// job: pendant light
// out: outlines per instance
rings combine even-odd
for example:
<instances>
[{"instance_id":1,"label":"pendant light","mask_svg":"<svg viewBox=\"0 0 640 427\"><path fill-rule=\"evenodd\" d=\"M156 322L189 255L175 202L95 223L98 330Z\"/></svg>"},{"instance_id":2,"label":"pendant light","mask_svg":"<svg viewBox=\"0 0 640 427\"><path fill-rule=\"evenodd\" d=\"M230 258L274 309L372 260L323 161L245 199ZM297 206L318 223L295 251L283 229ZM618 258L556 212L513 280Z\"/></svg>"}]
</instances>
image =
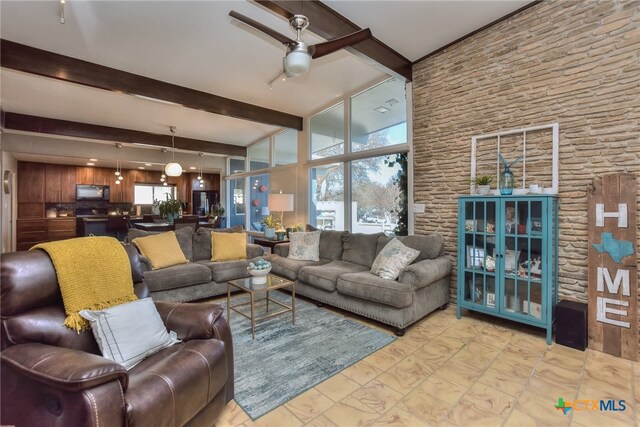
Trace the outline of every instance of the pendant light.
<instances>
[{"instance_id":1,"label":"pendant light","mask_svg":"<svg viewBox=\"0 0 640 427\"><path fill-rule=\"evenodd\" d=\"M116 185L120 185L124 178L121 171L120 162L117 158L116 160L115 183ZM115 145L117 149L121 149L122 148L122 144L120 143L116 143Z\"/></svg>"},{"instance_id":2,"label":"pendant light","mask_svg":"<svg viewBox=\"0 0 640 427\"><path fill-rule=\"evenodd\" d=\"M202 158L204 155L204 153L200 152L199 151L198 156L201 158L199 170L199 174L197 178L197 179L199 182L199 187L202 188L204 187L203 170L202 162Z\"/></svg>"},{"instance_id":3,"label":"pendant light","mask_svg":"<svg viewBox=\"0 0 640 427\"><path fill-rule=\"evenodd\" d=\"M170 130L172 134L172 161L165 166L165 172L167 176L176 177L182 175L182 167L179 163L175 162L175 140L174 142L175 137L176 127L174 126L170 126Z\"/></svg>"}]
</instances>

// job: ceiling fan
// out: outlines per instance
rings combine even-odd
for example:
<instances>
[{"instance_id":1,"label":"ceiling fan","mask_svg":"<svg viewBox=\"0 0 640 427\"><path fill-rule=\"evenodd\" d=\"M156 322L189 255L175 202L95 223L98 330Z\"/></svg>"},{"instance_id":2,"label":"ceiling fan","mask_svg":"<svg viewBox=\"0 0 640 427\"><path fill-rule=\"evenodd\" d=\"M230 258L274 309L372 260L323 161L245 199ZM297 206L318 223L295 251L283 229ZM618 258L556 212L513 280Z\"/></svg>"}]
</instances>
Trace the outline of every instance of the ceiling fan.
<instances>
[{"instance_id":1,"label":"ceiling fan","mask_svg":"<svg viewBox=\"0 0 640 427\"><path fill-rule=\"evenodd\" d=\"M296 32L296 39L294 40L252 19L234 11L230 11L229 15L234 18L239 20L272 37L287 47L287 51L283 61L283 72L288 77L293 77L303 74L309 70L312 59L321 57L346 47L356 44L365 40L372 36L371 32L368 28L325 42L313 45L307 45L301 38L301 33L308 27L309 23L308 18L302 15L294 15L289 21L290 25Z\"/></svg>"}]
</instances>

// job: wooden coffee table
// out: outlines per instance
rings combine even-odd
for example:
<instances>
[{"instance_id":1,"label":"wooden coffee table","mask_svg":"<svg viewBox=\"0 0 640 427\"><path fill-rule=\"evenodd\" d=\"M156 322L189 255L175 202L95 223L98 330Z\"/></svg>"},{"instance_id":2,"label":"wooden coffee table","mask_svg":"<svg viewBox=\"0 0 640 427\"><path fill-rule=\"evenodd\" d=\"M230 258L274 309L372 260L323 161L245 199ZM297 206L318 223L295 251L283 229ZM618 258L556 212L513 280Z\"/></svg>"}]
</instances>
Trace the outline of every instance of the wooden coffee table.
<instances>
[{"instance_id":1,"label":"wooden coffee table","mask_svg":"<svg viewBox=\"0 0 640 427\"><path fill-rule=\"evenodd\" d=\"M252 336L255 340L255 322L290 312L292 313L292 321L295 325L295 282L270 274L268 274L266 284L254 284L252 278L250 277L228 281L227 292L227 321L231 324L231 310L251 320ZM256 317L255 310L256 302L266 300L266 312L268 313L270 301L284 308L274 313L268 314L261 317ZM291 290L291 305L286 305L279 301L270 298L269 291L288 288ZM249 294L250 301L231 306L231 292L234 287L242 292L234 295L234 299L244 294ZM250 304L250 314L248 315L239 308ZM261 298L262 294L265 297Z\"/></svg>"}]
</instances>

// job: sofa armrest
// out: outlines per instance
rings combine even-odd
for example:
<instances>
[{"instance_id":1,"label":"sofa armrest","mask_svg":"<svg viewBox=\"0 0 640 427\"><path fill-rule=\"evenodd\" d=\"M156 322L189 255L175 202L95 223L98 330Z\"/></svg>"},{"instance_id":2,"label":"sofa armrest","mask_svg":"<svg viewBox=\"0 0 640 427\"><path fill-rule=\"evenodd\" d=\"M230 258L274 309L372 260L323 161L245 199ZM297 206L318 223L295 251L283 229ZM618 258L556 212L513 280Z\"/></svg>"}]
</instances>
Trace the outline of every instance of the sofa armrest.
<instances>
[{"instance_id":1,"label":"sofa armrest","mask_svg":"<svg viewBox=\"0 0 640 427\"><path fill-rule=\"evenodd\" d=\"M411 285L415 290L429 285L440 279L450 275L452 270L452 261L446 256L442 256L434 259L426 259L410 265L399 275L399 282Z\"/></svg>"},{"instance_id":2,"label":"sofa armrest","mask_svg":"<svg viewBox=\"0 0 640 427\"><path fill-rule=\"evenodd\" d=\"M232 335L228 324L223 315L225 310L223 306L212 302L198 303L176 303L155 301L155 305L161 317L167 328L177 333L178 338L183 340L200 339L216 339L224 342L227 361L227 371L229 375L229 380L226 386L226 393L227 401L233 398L234 392L234 363Z\"/></svg>"},{"instance_id":3,"label":"sofa armrest","mask_svg":"<svg viewBox=\"0 0 640 427\"><path fill-rule=\"evenodd\" d=\"M251 243L247 243L247 249L246 247L247 255L247 259L251 260L251 259L264 256L264 252L263 247L256 244Z\"/></svg>"},{"instance_id":4,"label":"sofa armrest","mask_svg":"<svg viewBox=\"0 0 640 427\"><path fill-rule=\"evenodd\" d=\"M124 391L128 385L128 372L122 365L103 357L89 353L76 350L37 343L26 343L12 346L2 351L0 357L3 364L12 368L20 374L52 387L73 392L89 389L111 381L119 380Z\"/></svg>"},{"instance_id":5,"label":"sofa armrest","mask_svg":"<svg viewBox=\"0 0 640 427\"><path fill-rule=\"evenodd\" d=\"M279 255L284 258L287 258L289 253L290 243L281 243L283 244L278 244L274 247L273 252L275 254Z\"/></svg>"},{"instance_id":6,"label":"sofa armrest","mask_svg":"<svg viewBox=\"0 0 640 427\"><path fill-rule=\"evenodd\" d=\"M152 271L152 266L151 262L147 257L140 255L139 254L139 259L142 272L151 271Z\"/></svg>"}]
</instances>

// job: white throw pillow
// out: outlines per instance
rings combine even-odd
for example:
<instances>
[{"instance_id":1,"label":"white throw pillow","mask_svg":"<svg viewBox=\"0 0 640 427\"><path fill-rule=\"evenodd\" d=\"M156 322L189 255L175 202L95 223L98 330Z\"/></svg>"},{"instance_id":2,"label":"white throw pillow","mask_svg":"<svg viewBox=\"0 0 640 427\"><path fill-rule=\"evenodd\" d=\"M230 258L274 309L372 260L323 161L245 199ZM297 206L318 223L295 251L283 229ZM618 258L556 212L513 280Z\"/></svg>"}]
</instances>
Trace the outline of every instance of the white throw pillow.
<instances>
[{"instance_id":1,"label":"white throw pillow","mask_svg":"<svg viewBox=\"0 0 640 427\"><path fill-rule=\"evenodd\" d=\"M296 260L319 261L319 244L321 231L308 232L293 232L289 234L290 244L288 258Z\"/></svg>"},{"instance_id":2,"label":"white throw pillow","mask_svg":"<svg viewBox=\"0 0 640 427\"><path fill-rule=\"evenodd\" d=\"M94 336L101 350L103 356L122 365L129 370L145 358L161 350L179 342L175 332L168 332L151 298L146 298L140 300L115 306L102 310L82 310L78 313L90 322Z\"/></svg>"},{"instance_id":3,"label":"white throw pillow","mask_svg":"<svg viewBox=\"0 0 640 427\"><path fill-rule=\"evenodd\" d=\"M372 264L371 273L375 274L384 279L395 280L398 278L402 270L412 263L419 255L420 251L410 248L406 246L396 238L393 239L385 245Z\"/></svg>"}]
</instances>

